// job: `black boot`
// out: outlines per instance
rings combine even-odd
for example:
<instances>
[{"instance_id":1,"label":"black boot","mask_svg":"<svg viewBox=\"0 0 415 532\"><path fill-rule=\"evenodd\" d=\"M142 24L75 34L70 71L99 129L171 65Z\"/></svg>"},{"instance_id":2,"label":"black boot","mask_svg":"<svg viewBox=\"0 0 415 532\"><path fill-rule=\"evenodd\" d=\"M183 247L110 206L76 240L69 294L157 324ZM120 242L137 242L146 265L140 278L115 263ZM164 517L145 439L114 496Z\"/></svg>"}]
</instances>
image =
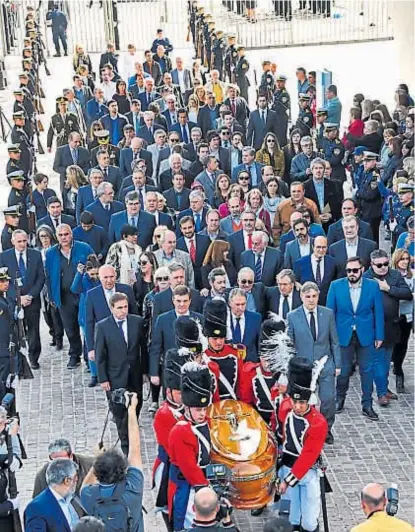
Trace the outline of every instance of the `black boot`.
<instances>
[{"instance_id":1,"label":"black boot","mask_svg":"<svg viewBox=\"0 0 415 532\"><path fill-rule=\"evenodd\" d=\"M396 392L399 393L406 393L404 385L404 375L402 374L400 375L396 375Z\"/></svg>"}]
</instances>

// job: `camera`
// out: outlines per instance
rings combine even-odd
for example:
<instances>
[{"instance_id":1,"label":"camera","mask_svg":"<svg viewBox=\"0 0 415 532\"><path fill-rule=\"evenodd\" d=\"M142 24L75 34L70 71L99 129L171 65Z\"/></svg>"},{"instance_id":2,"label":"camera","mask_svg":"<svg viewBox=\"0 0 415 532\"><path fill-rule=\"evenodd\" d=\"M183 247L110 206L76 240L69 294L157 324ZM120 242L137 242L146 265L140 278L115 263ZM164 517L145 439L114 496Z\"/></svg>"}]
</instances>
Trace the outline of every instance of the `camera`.
<instances>
[{"instance_id":1,"label":"camera","mask_svg":"<svg viewBox=\"0 0 415 532\"><path fill-rule=\"evenodd\" d=\"M113 390L111 393L111 401L115 404L119 405L124 406L127 408L129 407L132 395L133 394L129 392L124 388L120 388ZM125 396L126 392L128 395L128 397Z\"/></svg>"},{"instance_id":2,"label":"camera","mask_svg":"<svg viewBox=\"0 0 415 532\"><path fill-rule=\"evenodd\" d=\"M396 483L393 483L386 491L387 502L386 509L386 513L391 516L395 516L398 511L399 501L399 494L398 487Z\"/></svg>"},{"instance_id":3,"label":"camera","mask_svg":"<svg viewBox=\"0 0 415 532\"><path fill-rule=\"evenodd\" d=\"M210 482L211 487L215 492L218 497L220 507L215 520L220 521L230 516L233 512L233 508L226 499L225 496L229 490L232 473L230 469L223 464L208 464L205 470L207 480Z\"/></svg>"}]
</instances>

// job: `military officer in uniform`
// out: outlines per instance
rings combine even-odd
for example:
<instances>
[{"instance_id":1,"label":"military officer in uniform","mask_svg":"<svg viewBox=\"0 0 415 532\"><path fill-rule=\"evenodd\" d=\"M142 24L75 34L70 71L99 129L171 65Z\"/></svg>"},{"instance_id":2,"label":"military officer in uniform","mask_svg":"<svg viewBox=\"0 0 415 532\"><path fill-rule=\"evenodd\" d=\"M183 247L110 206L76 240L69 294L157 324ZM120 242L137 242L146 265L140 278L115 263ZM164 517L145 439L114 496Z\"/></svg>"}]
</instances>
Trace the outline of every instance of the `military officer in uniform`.
<instances>
[{"instance_id":1,"label":"military officer in uniform","mask_svg":"<svg viewBox=\"0 0 415 532\"><path fill-rule=\"evenodd\" d=\"M210 19L205 27L205 36L204 34L205 42L205 49L206 53L207 67L209 71L212 69L212 52L213 42L215 38L215 22Z\"/></svg>"},{"instance_id":2,"label":"military officer in uniform","mask_svg":"<svg viewBox=\"0 0 415 532\"><path fill-rule=\"evenodd\" d=\"M328 115L328 111L324 108L318 108L316 112L316 143L318 147L320 141L324 138L325 128L325 122L327 119Z\"/></svg>"},{"instance_id":3,"label":"military officer in uniform","mask_svg":"<svg viewBox=\"0 0 415 532\"><path fill-rule=\"evenodd\" d=\"M33 137L33 121L35 113L35 108L33 103L29 96L25 95L26 91L22 89L18 89L13 92L15 99L13 107L13 112L15 113L21 111L23 111L25 115L25 126L24 128L29 138L32 139Z\"/></svg>"},{"instance_id":4,"label":"military officer in uniform","mask_svg":"<svg viewBox=\"0 0 415 532\"><path fill-rule=\"evenodd\" d=\"M271 61L265 59L262 63L263 72L261 78L259 88L259 94L267 96L268 103L272 102L272 98L275 90L275 80L273 75L271 71Z\"/></svg>"},{"instance_id":5,"label":"military officer in uniform","mask_svg":"<svg viewBox=\"0 0 415 532\"><path fill-rule=\"evenodd\" d=\"M25 130L25 115L23 110L13 113L14 128L12 128L11 135L11 142L18 145L20 150L20 165L26 177L30 177L32 173L33 157L33 145Z\"/></svg>"},{"instance_id":6,"label":"military officer in uniform","mask_svg":"<svg viewBox=\"0 0 415 532\"><path fill-rule=\"evenodd\" d=\"M103 130L94 131L94 135L98 141L98 145L91 150L91 163L92 167L97 166L97 154L103 150L108 151L110 158L110 165L115 166L119 166L119 159L120 149L116 146L110 143L110 134L108 130L103 129Z\"/></svg>"},{"instance_id":7,"label":"military officer in uniform","mask_svg":"<svg viewBox=\"0 0 415 532\"><path fill-rule=\"evenodd\" d=\"M301 131L301 136L312 136L313 121L313 117L310 105L311 96L304 93L300 93L299 98L299 105L300 109L298 117L295 126L297 128Z\"/></svg>"},{"instance_id":8,"label":"military officer in uniform","mask_svg":"<svg viewBox=\"0 0 415 532\"><path fill-rule=\"evenodd\" d=\"M18 228L28 232L27 201L27 193L25 189L25 181L24 172L20 170L17 170L6 176L11 187L11 190L8 197L8 207L17 206L21 216L19 220Z\"/></svg>"},{"instance_id":9,"label":"military officer in uniform","mask_svg":"<svg viewBox=\"0 0 415 532\"><path fill-rule=\"evenodd\" d=\"M338 137L339 127L336 123L324 123L324 136L320 139L317 138L317 151L319 151L324 159L330 163L332 169L331 180L335 180L342 183L346 180L346 175L344 166L342 162L345 154L345 149Z\"/></svg>"},{"instance_id":10,"label":"military officer in uniform","mask_svg":"<svg viewBox=\"0 0 415 532\"><path fill-rule=\"evenodd\" d=\"M21 170L24 172L21 164L20 159L21 152L18 144L10 144L7 149L9 157L6 167L6 175L7 175L15 171ZM24 178L27 178L26 174Z\"/></svg>"},{"instance_id":11,"label":"military officer in uniform","mask_svg":"<svg viewBox=\"0 0 415 532\"><path fill-rule=\"evenodd\" d=\"M238 55L236 47L236 38L234 34L229 34L227 40L227 47L225 51L225 82L227 76L227 81L230 83L235 83L235 74L234 74L236 66L238 59Z\"/></svg>"},{"instance_id":12,"label":"military officer in uniform","mask_svg":"<svg viewBox=\"0 0 415 532\"><path fill-rule=\"evenodd\" d=\"M272 108L277 114L276 124L277 130L276 134L281 147L284 147L287 143L287 137L288 125L291 118L291 101L290 96L286 88L287 76L280 74L276 78L276 89L274 93Z\"/></svg>"},{"instance_id":13,"label":"military officer in uniform","mask_svg":"<svg viewBox=\"0 0 415 532\"><path fill-rule=\"evenodd\" d=\"M243 97L248 104L248 89L250 85L249 80L247 76L250 66L248 61L245 56L245 49L242 45L237 48L238 56L238 60L235 69L235 81L239 88L241 97Z\"/></svg>"},{"instance_id":14,"label":"military officer in uniform","mask_svg":"<svg viewBox=\"0 0 415 532\"><path fill-rule=\"evenodd\" d=\"M378 172L376 169L376 165L379 155L373 152L365 151L363 158L364 172L358 189L356 193L356 198L359 202L360 218L364 221L370 224L375 241L379 244L379 229L381 218L381 213L382 199L378 187Z\"/></svg>"},{"instance_id":15,"label":"military officer in uniform","mask_svg":"<svg viewBox=\"0 0 415 532\"><path fill-rule=\"evenodd\" d=\"M47 147L49 152L51 152L54 137L56 136L56 146L59 147L68 144L68 137L71 132L78 132L82 138L82 134L78 120L76 115L67 111L68 99L62 96L55 99L58 106L58 112L52 116L50 126L47 135Z\"/></svg>"},{"instance_id":16,"label":"military officer in uniform","mask_svg":"<svg viewBox=\"0 0 415 532\"><path fill-rule=\"evenodd\" d=\"M13 245L11 241L12 232L19 227L19 222L20 214L18 206L11 206L3 209L3 211L5 222L1 235L1 243L2 251L13 248Z\"/></svg>"},{"instance_id":17,"label":"military officer in uniform","mask_svg":"<svg viewBox=\"0 0 415 532\"><path fill-rule=\"evenodd\" d=\"M407 222L410 217L414 215L414 188L413 184L409 183L400 183L398 186L398 192L399 198L402 204L401 210L396 214L393 228L392 241L393 248L395 248L398 239L400 234L407 231Z\"/></svg>"},{"instance_id":18,"label":"military officer in uniform","mask_svg":"<svg viewBox=\"0 0 415 532\"><path fill-rule=\"evenodd\" d=\"M5 383L10 373L10 356L9 345L13 333L14 321L14 307L12 301L7 296L7 292L9 288L9 283L10 279L7 266L0 268L0 381Z\"/></svg>"},{"instance_id":19,"label":"military officer in uniform","mask_svg":"<svg viewBox=\"0 0 415 532\"><path fill-rule=\"evenodd\" d=\"M219 70L219 78L222 82L224 79L224 66L225 42L223 37L225 33L219 29L216 33L216 38L213 43L212 49L213 57L213 69Z\"/></svg>"}]
</instances>

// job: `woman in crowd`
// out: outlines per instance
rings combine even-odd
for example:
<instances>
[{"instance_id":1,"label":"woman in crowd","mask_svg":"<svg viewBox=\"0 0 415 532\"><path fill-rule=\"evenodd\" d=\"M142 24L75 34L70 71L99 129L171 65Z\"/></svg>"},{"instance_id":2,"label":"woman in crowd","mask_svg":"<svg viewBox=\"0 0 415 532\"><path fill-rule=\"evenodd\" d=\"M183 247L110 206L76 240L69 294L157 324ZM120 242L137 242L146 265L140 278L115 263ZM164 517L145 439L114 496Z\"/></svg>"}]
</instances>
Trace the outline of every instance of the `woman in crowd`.
<instances>
[{"instance_id":1,"label":"woman in crowd","mask_svg":"<svg viewBox=\"0 0 415 532\"><path fill-rule=\"evenodd\" d=\"M266 134L261 149L257 151L255 159L258 162L263 164L267 166L272 166L277 176L283 176L285 168L284 153L281 149L277 138L275 134L271 132Z\"/></svg>"},{"instance_id":2,"label":"woman in crowd","mask_svg":"<svg viewBox=\"0 0 415 532\"><path fill-rule=\"evenodd\" d=\"M154 252L158 250L160 246L159 247L159 242L162 236L168 229L168 227L163 225L160 225L155 228L153 235L152 242L153 242L149 247L148 245L147 251Z\"/></svg>"},{"instance_id":3,"label":"woman in crowd","mask_svg":"<svg viewBox=\"0 0 415 532\"><path fill-rule=\"evenodd\" d=\"M27 199L35 208L36 221L48 215L47 214L47 202L48 198L53 196L57 196L56 192L52 189L48 189L49 180L48 176L44 174L40 173L36 173L33 177L33 181L35 188L29 195Z\"/></svg>"},{"instance_id":4,"label":"woman in crowd","mask_svg":"<svg viewBox=\"0 0 415 532\"><path fill-rule=\"evenodd\" d=\"M347 139L347 135L348 133L355 137L360 137L363 135L364 123L361 118L362 116L362 111L360 107L353 107L350 109L349 120L349 124L344 134L342 141L346 149L349 150L353 149L353 147Z\"/></svg>"},{"instance_id":5,"label":"woman in crowd","mask_svg":"<svg viewBox=\"0 0 415 532\"><path fill-rule=\"evenodd\" d=\"M265 190L263 197L264 203L264 207L269 214L270 218L271 226L272 227L278 206L285 198L280 191L279 180L275 177L271 177L267 182Z\"/></svg>"},{"instance_id":6,"label":"woman in crowd","mask_svg":"<svg viewBox=\"0 0 415 532\"><path fill-rule=\"evenodd\" d=\"M240 209L242 213L245 205L245 195L243 190L239 183L234 183L230 185L228 196L228 200L233 197L237 197L240 201ZM220 204L218 209L221 218L227 217L230 213L229 208L227 202Z\"/></svg>"},{"instance_id":7,"label":"woman in crowd","mask_svg":"<svg viewBox=\"0 0 415 532\"><path fill-rule=\"evenodd\" d=\"M142 252L141 247L137 244L138 232L138 228L125 224L121 229L121 240L111 245L106 258L106 264L113 266L116 272L116 276L117 282L123 283L132 286L137 280L137 276L139 269L139 258Z\"/></svg>"},{"instance_id":8,"label":"woman in crowd","mask_svg":"<svg viewBox=\"0 0 415 532\"><path fill-rule=\"evenodd\" d=\"M299 129L296 128L291 131L289 141L287 145L283 148L284 158L284 171L283 180L288 183L291 181L289 176L291 165L292 160L294 156L298 154L302 151L300 143L301 137L301 133Z\"/></svg>"},{"instance_id":9,"label":"woman in crowd","mask_svg":"<svg viewBox=\"0 0 415 532\"><path fill-rule=\"evenodd\" d=\"M99 272L100 263L96 255L88 255L85 266L81 263L78 264L76 273L71 286L71 290L74 294L78 294L80 297L79 301L78 320L84 339L83 346L84 358L91 375L90 381L88 385L90 387L95 387L98 383L96 363L94 359L88 359L88 356L85 339L86 333L86 296L88 291L100 285L99 276L98 272Z\"/></svg>"},{"instance_id":10,"label":"woman in crowd","mask_svg":"<svg viewBox=\"0 0 415 532\"><path fill-rule=\"evenodd\" d=\"M247 193L250 191L251 187L251 177L248 171L244 169L238 172L236 179L237 184L240 186L246 198Z\"/></svg>"},{"instance_id":11,"label":"woman in crowd","mask_svg":"<svg viewBox=\"0 0 415 532\"><path fill-rule=\"evenodd\" d=\"M394 130L390 128L386 128L383 133L383 138L384 140L381 146L380 153L379 162L379 166L380 168L384 168L387 164L389 160L389 154L390 156L389 147L389 142L392 138L396 136L396 134Z\"/></svg>"},{"instance_id":12,"label":"woman in crowd","mask_svg":"<svg viewBox=\"0 0 415 532\"><path fill-rule=\"evenodd\" d=\"M385 124L392 121L392 118L386 105L381 103L377 105L376 104L375 111L379 111L382 113L383 119Z\"/></svg>"},{"instance_id":13,"label":"woman in crowd","mask_svg":"<svg viewBox=\"0 0 415 532\"><path fill-rule=\"evenodd\" d=\"M414 225L415 219L412 215L407 221L406 226L408 231L401 233L399 237L397 242L396 249L403 249L407 250L410 255L411 259L411 268L415 271L415 229Z\"/></svg>"},{"instance_id":14,"label":"woman in crowd","mask_svg":"<svg viewBox=\"0 0 415 532\"><path fill-rule=\"evenodd\" d=\"M103 130L103 126L99 120L96 120L91 123L90 129L88 133L87 146L88 151L91 152L92 149L98 146L98 141L95 135L95 132L102 130Z\"/></svg>"},{"instance_id":15,"label":"woman in crowd","mask_svg":"<svg viewBox=\"0 0 415 532\"><path fill-rule=\"evenodd\" d=\"M202 86L200 86L196 88L194 94L198 102L199 109L205 105L206 105L207 95L205 88Z\"/></svg>"},{"instance_id":16,"label":"woman in crowd","mask_svg":"<svg viewBox=\"0 0 415 532\"><path fill-rule=\"evenodd\" d=\"M208 280L209 273L215 268L223 268L226 273L226 284L228 289L236 284L237 276L237 272L235 267L229 259L230 244L228 242L220 240L215 240L210 245L208 249L201 269L202 283L204 289L209 290L211 287Z\"/></svg>"},{"instance_id":17,"label":"woman in crowd","mask_svg":"<svg viewBox=\"0 0 415 532\"><path fill-rule=\"evenodd\" d=\"M246 203L247 207L251 209L256 215L256 217L264 222L266 229L269 235L271 232L271 224L270 215L266 209L264 205L264 201L262 193L259 189L253 189L248 192L246 199Z\"/></svg>"},{"instance_id":18,"label":"woman in crowd","mask_svg":"<svg viewBox=\"0 0 415 532\"><path fill-rule=\"evenodd\" d=\"M202 86L206 84L206 76L204 70L201 66L201 62L200 59L196 59L193 63L192 67L192 71L193 79L194 81L198 80Z\"/></svg>"},{"instance_id":19,"label":"woman in crowd","mask_svg":"<svg viewBox=\"0 0 415 532\"><path fill-rule=\"evenodd\" d=\"M141 316L143 313L143 305L145 296L154 289L154 274L158 266L157 261L153 253L149 251L144 251L139 258L139 270L136 283L132 286L137 304L138 312Z\"/></svg>"},{"instance_id":20,"label":"woman in crowd","mask_svg":"<svg viewBox=\"0 0 415 532\"><path fill-rule=\"evenodd\" d=\"M118 106L118 113L124 115L130 111L131 103L130 96L127 90L127 86L124 80L121 79L116 82L116 91L113 96L113 100L117 102Z\"/></svg>"},{"instance_id":21,"label":"woman in crowd","mask_svg":"<svg viewBox=\"0 0 415 532\"><path fill-rule=\"evenodd\" d=\"M396 378L396 391L399 393L405 393L404 381L403 364L407 353L409 340L413 326L414 310L413 301L400 301L399 306L399 318L400 338L399 342L395 344L392 354L392 359L394 371ZM397 249L392 256L392 268L398 270L411 290L414 291L414 277L411 268L411 258L407 249Z\"/></svg>"},{"instance_id":22,"label":"woman in crowd","mask_svg":"<svg viewBox=\"0 0 415 532\"><path fill-rule=\"evenodd\" d=\"M199 101L195 95L191 95L188 100L188 112L189 122L192 122L197 123L198 114L199 110Z\"/></svg>"},{"instance_id":23,"label":"woman in crowd","mask_svg":"<svg viewBox=\"0 0 415 532\"><path fill-rule=\"evenodd\" d=\"M75 72L78 72L81 65L83 65L87 67L90 74L94 73L93 72L92 62L90 56L84 51L84 47L80 44L76 44L74 53L73 58L73 68Z\"/></svg>"},{"instance_id":24,"label":"woman in crowd","mask_svg":"<svg viewBox=\"0 0 415 532\"><path fill-rule=\"evenodd\" d=\"M64 185L62 195L64 212L67 214L75 217L77 196L79 191L79 188L83 186L88 185L88 181L83 171L79 166L75 165L70 165L66 171L66 181Z\"/></svg>"},{"instance_id":25,"label":"woman in crowd","mask_svg":"<svg viewBox=\"0 0 415 532\"><path fill-rule=\"evenodd\" d=\"M364 99L366 100L363 100L361 106L362 110L362 114L361 118L363 122L365 122L370 119L370 115L374 110L374 105L372 101L368 99Z\"/></svg>"},{"instance_id":26,"label":"woman in crowd","mask_svg":"<svg viewBox=\"0 0 415 532\"><path fill-rule=\"evenodd\" d=\"M414 114L408 114L405 119L405 131L403 135L404 138L411 143L411 149L414 145L414 134L415 128L414 124L415 118Z\"/></svg>"},{"instance_id":27,"label":"woman in crowd","mask_svg":"<svg viewBox=\"0 0 415 532\"><path fill-rule=\"evenodd\" d=\"M84 86L89 87L91 94L93 94L95 89L95 85L93 76L86 65L80 65L77 70L78 75L80 76L83 82Z\"/></svg>"},{"instance_id":28,"label":"woman in crowd","mask_svg":"<svg viewBox=\"0 0 415 532\"><path fill-rule=\"evenodd\" d=\"M391 138L388 143L389 158L383 170L381 170L381 178L384 184L388 187L392 184L393 177L401 162L401 139L397 136Z\"/></svg>"},{"instance_id":29,"label":"woman in crowd","mask_svg":"<svg viewBox=\"0 0 415 532\"><path fill-rule=\"evenodd\" d=\"M219 208L221 204L225 203L228 199L231 185L231 181L230 177L225 174L219 174L216 179L214 200L212 206L214 208Z\"/></svg>"}]
</instances>

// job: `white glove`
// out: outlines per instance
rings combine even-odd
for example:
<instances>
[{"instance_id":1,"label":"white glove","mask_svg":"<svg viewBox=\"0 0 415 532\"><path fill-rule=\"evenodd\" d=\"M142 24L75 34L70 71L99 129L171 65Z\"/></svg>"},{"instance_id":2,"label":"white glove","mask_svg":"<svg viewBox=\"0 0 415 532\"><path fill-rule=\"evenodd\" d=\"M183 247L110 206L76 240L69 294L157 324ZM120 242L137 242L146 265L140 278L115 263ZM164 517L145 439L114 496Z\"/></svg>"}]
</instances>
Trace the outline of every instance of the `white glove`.
<instances>
[{"instance_id":1,"label":"white glove","mask_svg":"<svg viewBox=\"0 0 415 532\"><path fill-rule=\"evenodd\" d=\"M8 502L11 502L13 506L13 510L17 510L19 508L20 504L20 502L19 497L15 497L17 498L9 499L8 498Z\"/></svg>"},{"instance_id":2,"label":"white glove","mask_svg":"<svg viewBox=\"0 0 415 532\"><path fill-rule=\"evenodd\" d=\"M391 232L393 232L397 226L397 223L395 219L393 221L389 222L389 228Z\"/></svg>"},{"instance_id":3,"label":"white glove","mask_svg":"<svg viewBox=\"0 0 415 532\"><path fill-rule=\"evenodd\" d=\"M13 457L12 462L9 464L8 469L13 473L14 473L20 469L21 465L19 460L15 457Z\"/></svg>"}]
</instances>

